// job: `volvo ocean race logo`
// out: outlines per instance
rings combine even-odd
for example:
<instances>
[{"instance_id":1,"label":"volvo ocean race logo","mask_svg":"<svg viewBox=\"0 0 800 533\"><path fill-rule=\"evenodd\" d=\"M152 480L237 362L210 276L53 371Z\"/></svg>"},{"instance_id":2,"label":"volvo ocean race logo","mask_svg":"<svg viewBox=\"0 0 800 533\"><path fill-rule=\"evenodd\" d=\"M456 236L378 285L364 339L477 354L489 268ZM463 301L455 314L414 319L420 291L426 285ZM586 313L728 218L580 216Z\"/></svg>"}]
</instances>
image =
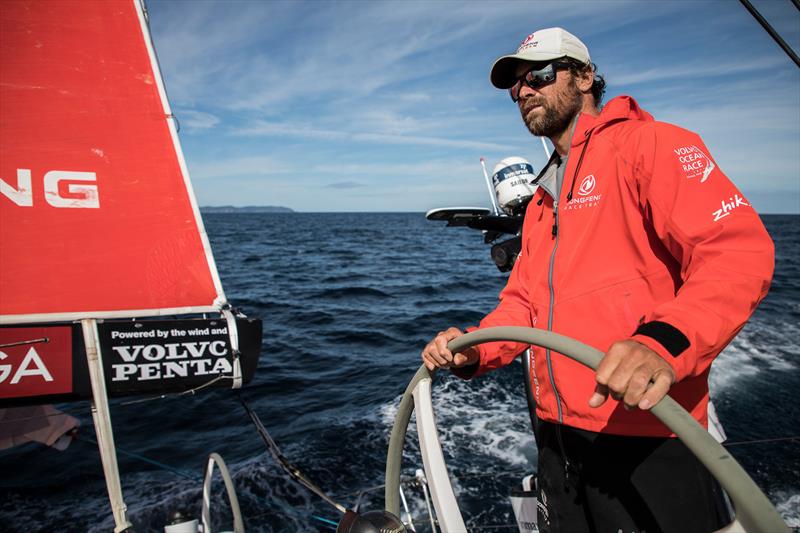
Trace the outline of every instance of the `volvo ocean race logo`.
<instances>
[{"instance_id":1,"label":"volvo ocean race logo","mask_svg":"<svg viewBox=\"0 0 800 533\"><path fill-rule=\"evenodd\" d=\"M701 183L705 182L715 167L714 161L695 145L691 145L673 149L676 155L684 173L688 179L696 178L701 175Z\"/></svg>"},{"instance_id":2,"label":"volvo ocean race logo","mask_svg":"<svg viewBox=\"0 0 800 533\"><path fill-rule=\"evenodd\" d=\"M602 198L602 193L592 194L596 187L597 183L596 177L592 174L583 177L577 190L577 195L567 202L562 210L573 210L587 208L597 206Z\"/></svg>"}]
</instances>

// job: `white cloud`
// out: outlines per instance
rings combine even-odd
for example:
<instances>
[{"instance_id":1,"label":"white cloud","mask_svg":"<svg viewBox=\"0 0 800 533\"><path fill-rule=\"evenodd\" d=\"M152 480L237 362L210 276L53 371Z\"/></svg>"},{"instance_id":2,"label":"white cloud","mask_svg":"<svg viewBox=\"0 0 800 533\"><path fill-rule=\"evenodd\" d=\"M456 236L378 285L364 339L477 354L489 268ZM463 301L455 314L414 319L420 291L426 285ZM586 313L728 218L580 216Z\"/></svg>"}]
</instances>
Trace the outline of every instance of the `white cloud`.
<instances>
[{"instance_id":1,"label":"white cloud","mask_svg":"<svg viewBox=\"0 0 800 533\"><path fill-rule=\"evenodd\" d=\"M542 20L591 18L608 30L624 22L615 13L626 13L625 24L651 14L629 9L633 2L618 2L611 5L575 1L571 2L538 2L534 7L524 2L496 2L489 4L470 2L334 2L327 3L253 2L203 3L190 10L178 9L159 1L150 10L164 6L164 18L152 17L160 55L171 91L181 102L194 103L200 101L227 109L269 112L272 107L289 102L298 104L318 94L365 98L379 91L400 86L412 80L432 76L458 66L461 62L475 60L458 54L466 47L487 41L490 32L508 28L508 20L521 21L534 16ZM508 51L532 28L527 28L510 34L502 49ZM412 90L410 99L427 96Z\"/></svg>"},{"instance_id":2,"label":"white cloud","mask_svg":"<svg viewBox=\"0 0 800 533\"><path fill-rule=\"evenodd\" d=\"M328 184L324 186L325 188L338 189L351 189L356 188L365 187L365 185L361 183L353 181L344 181L338 182Z\"/></svg>"},{"instance_id":3,"label":"white cloud","mask_svg":"<svg viewBox=\"0 0 800 533\"><path fill-rule=\"evenodd\" d=\"M512 154L527 157L537 166L543 163L538 140L530 137L508 97L488 84L488 69L495 57L508 52L537 26L564 26L583 38L608 79L610 93L629 89L657 117L699 132L720 164L746 190L787 190L800 167L796 144L800 136L797 74L782 65L787 61L738 4L718 2L636 2L368 2L200 2L185 10L185 4L150 0L151 21L169 93L185 127L184 146L200 196L207 190L229 197L239 194L245 204L269 187L290 201L292 193L313 204L301 188L353 182L364 183L364 188L326 188L326 210L359 209L356 195L374 194L369 208L397 209L462 193L455 184L478 195L485 187L476 162L480 154L493 161ZM395 196L381 204L380 195Z\"/></svg>"},{"instance_id":4,"label":"white cloud","mask_svg":"<svg viewBox=\"0 0 800 533\"><path fill-rule=\"evenodd\" d=\"M610 71L610 77L616 85L625 86L675 79L688 80L697 84L699 79L716 76L725 76L728 80L743 73L751 73L755 71L785 65L785 59L777 55L773 57L756 59L745 59L739 58L727 60L721 63L709 63L701 59L695 59L690 62L681 61L668 67L662 65L644 70L633 70L628 67L617 69L620 71Z\"/></svg>"},{"instance_id":5,"label":"white cloud","mask_svg":"<svg viewBox=\"0 0 800 533\"><path fill-rule=\"evenodd\" d=\"M181 125L186 128L197 130L203 130L212 128L220 123L220 118L209 113L190 110L176 111L176 113Z\"/></svg>"},{"instance_id":6,"label":"white cloud","mask_svg":"<svg viewBox=\"0 0 800 533\"><path fill-rule=\"evenodd\" d=\"M193 180L204 180L231 177L248 177L281 176L289 174L296 168L289 162L281 160L275 157L263 156L253 156L249 157L239 157L224 159L216 159L210 162L203 162L196 159L189 165L190 174Z\"/></svg>"},{"instance_id":7,"label":"white cloud","mask_svg":"<svg viewBox=\"0 0 800 533\"><path fill-rule=\"evenodd\" d=\"M281 137L294 137L304 139L313 139L347 141L392 145L413 145L476 149L481 150L501 150L507 148L507 145L472 140L425 136L370 132L358 133L336 130L319 129L304 124L292 123L272 123L264 121L259 121L252 125L237 129L232 135L249 137L259 135Z\"/></svg>"}]
</instances>

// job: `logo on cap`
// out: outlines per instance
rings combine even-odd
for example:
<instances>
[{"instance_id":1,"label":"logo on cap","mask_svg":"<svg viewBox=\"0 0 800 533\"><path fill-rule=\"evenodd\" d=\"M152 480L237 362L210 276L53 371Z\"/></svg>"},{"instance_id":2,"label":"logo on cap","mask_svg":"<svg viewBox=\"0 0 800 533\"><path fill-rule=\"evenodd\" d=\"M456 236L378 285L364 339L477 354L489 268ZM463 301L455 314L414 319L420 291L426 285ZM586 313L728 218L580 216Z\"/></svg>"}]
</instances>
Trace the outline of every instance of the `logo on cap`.
<instances>
[{"instance_id":1,"label":"logo on cap","mask_svg":"<svg viewBox=\"0 0 800 533\"><path fill-rule=\"evenodd\" d=\"M538 45L538 41L534 41L534 33L529 34L519 46L517 50L518 53L525 49L529 47L534 47Z\"/></svg>"}]
</instances>

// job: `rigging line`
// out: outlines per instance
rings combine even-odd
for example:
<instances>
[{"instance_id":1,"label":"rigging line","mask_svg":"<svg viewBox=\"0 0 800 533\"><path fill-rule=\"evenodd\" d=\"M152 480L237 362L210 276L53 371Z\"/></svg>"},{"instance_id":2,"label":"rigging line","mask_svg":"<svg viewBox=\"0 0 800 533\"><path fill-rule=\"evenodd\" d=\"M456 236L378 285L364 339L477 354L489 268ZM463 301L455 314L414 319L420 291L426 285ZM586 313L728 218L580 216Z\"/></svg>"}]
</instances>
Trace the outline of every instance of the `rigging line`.
<instances>
[{"instance_id":1,"label":"rigging line","mask_svg":"<svg viewBox=\"0 0 800 533\"><path fill-rule=\"evenodd\" d=\"M480 525L470 524L471 531L482 530L491 530L510 529L516 531L519 526L517 524L499 525Z\"/></svg>"},{"instance_id":2,"label":"rigging line","mask_svg":"<svg viewBox=\"0 0 800 533\"><path fill-rule=\"evenodd\" d=\"M202 476L191 474L179 469L149 458L137 453L128 451L116 445L116 451L123 454L153 465L178 475L194 481L202 481ZM82 435L75 431L73 438L81 440L86 440L97 445L97 441L87 435Z\"/></svg>"},{"instance_id":3,"label":"rigging line","mask_svg":"<svg viewBox=\"0 0 800 533\"><path fill-rule=\"evenodd\" d=\"M176 398L188 395L192 395L201 390L212 385L217 382L226 379L233 379L232 376L222 375L218 375L218 376L209 381L191 389L177 393L163 394L146 398L126 401L114 404L120 406L124 406L138 404L158 400L172 398Z\"/></svg>"},{"instance_id":4,"label":"rigging line","mask_svg":"<svg viewBox=\"0 0 800 533\"><path fill-rule=\"evenodd\" d=\"M335 531L338 524L334 521L312 513L305 515L298 511L288 509L268 500L261 501L259 498L254 498L257 503L263 503L272 508L272 511L263 511L249 517L250 522L265 516L273 516L271 513L277 512L299 520L304 520L309 517L322 523L323 527L327 527Z\"/></svg>"},{"instance_id":5,"label":"rigging line","mask_svg":"<svg viewBox=\"0 0 800 533\"><path fill-rule=\"evenodd\" d=\"M779 442L800 440L800 435L796 436L782 437L773 438L748 440L729 442L723 443L724 448L725 447L750 444L764 443Z\"/></svg>"},{"instance_id":6,"label":"rigging line","mask_svg":"<svg viewBox=\"0 0 800 533\"><path fill-rule=\"evenodd\" d=\"M252 409L246 401L243 396L239 395L239 399L255 427L273 457L286 472L301 484L341 512L345 514L346 508L332 499L310 480L296 467L285 458L276 443L271 437L257 415Z\"/></svg>"},{"instance_id":7,"label":"rigging line","mask_svg":"<svg viewBox=\"0 0 800 533\"><path fill-rule=\"evenodd\" d=\"M744 6L763 28L793 61L800 68L800 57L796 54L776 31L772 27L766 20L755 8L748 0L739 0L742 5ZM799 4L795 3L796 7Z\"/></svg>"},{"instance_id":8,"label":"rigging line","mask_svg":"<svg viewBox=\"0 0 800 533\"><path fill-rule=\"evenodd\" d=\"M23 421L42 419L51 417L60 416L72 416L77 419L77 418L70 414L62 411L60 411L55 413L47 414L25 417L8 419L4 419L0 420L0 424L15 423ZM1 412L4 408L0 408Z\"/></svg>"},{"instance_id":9,"label":"rigging line","mask_svg":"<svg viewBox=\"0 0 800 533\"><path fill-rule=\"evenodd\" d=\"M313 515L309 515L310 517L327 524L335 526L338 526L338 523L332 520L312 514Z\"/></svg>"},{"instance_id":10,"label":"rigging line","mask_svg":"<svg viewBox=\"0 0 800 533\"><path fill-rule=\"evenodd\" d=\"M178 396L193 395L197 392L214 384L215 382L227 379L233 379L233 376L223 375L218 375L217 377L211 380L192 389L177 393Z\"/></svg>"},{"instance_id":11,"label":"rigging line","mask_svg":"<svg viewBox=\"0 0 800 533\"><path fill-rule=\"evenodd\" d=\"M256 502L264 504L272 509L272 511L263 511L250 516L251 521L255 520L264 516L269 516L271 512L277 512L301 520L309 517L321 523L322 528L328 525L338 525L335 521L318 515L313 513L307 515L293 509L289 509L274 502L269 500L262 500L259 498L253 498ZM470 524L470 531L477 531L485 529L489 530L508 529L516 530L519 527L515 524L502 525L494 524L486 525ZM422 522L427 516L420 515L411 518ZM331 529L336 529L332 526Z\"/></svg>"},{"instance_id":12,"label":"rigging line","mask_svg":"<svg viewBox=\"0 0 800 533\"><path fill-rule=\"evenodd\" d=\"M341 498L348 498L357 496L363 493L368 494L368 493L383 489L385 488L385 484L382 484L351 492L338 495L334 495L334 497ZM408 476L404 476L400 478L400 483L405 486L411 486L419 484L416 478Z\"/></svg>"},{"instance_id":13,"label":"rigging line","mask_svg":"<svg viewBox=\"0 0 800 533\"><path fill-rule=\"evenodd\" d=\"M460 473L454 476L460 478L468 479L469 478L492 477L496 477L500 475L513 476L527 475L532 473L526 470L511 470L509 471L498 472L472 473Z\"/></svg>"},{"instance_id":14,"label":"rigging line","mask_svg":"<svg viewBox=\"0 0 800 533\"><path fill-rule=\"evenodd\" d=\"M5 348L23 345L33 344L40 343L49 343L49 338L45 337L42 338L15 342L0 344L0 348Z\"/></svg>"},{"instance_id":15,"label":"rigging line","mask_svg":"<svg viewBox=\"0 0 800 533\"><path fill-rule=\"evenodd\" d=\"M460 479L469 479L487 477L495 478L499 476L522 476L531 474L531 471L521 470L508 470L510 471L475 473L460 473L454 476ZM385 488L385 484L381 484L363 489L341 494L336 494L332 496L341 499L355 497L362 493L367 494ZM416 478L408 476L401 476L400 483L405 486L410 486L419 485L419 482Z\"/></svg>"}]
</instances>

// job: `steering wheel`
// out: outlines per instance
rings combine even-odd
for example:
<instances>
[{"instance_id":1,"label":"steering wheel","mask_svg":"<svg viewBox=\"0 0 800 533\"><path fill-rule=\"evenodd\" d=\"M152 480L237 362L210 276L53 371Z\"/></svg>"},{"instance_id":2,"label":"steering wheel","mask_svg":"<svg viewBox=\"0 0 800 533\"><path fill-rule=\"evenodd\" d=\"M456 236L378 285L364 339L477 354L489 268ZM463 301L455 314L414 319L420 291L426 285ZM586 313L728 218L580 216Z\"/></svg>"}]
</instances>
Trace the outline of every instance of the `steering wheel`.
<instances>
[{"instance_id":1,"label":"steering wheel","mask_svg":"<svg viewBox=\"0 0 800 533\"><path fill-rule=\"evenodd\" d=\"M430 391L434 374L422 365L411 380L401 400L390 437L386 466L385 511L400 516L399 489L403 447L410 416L417 404L417 423L424 466L436 512L443 533L467 531L452 489L438 439L432 407ZM728 532L744 531L748 533L766 532L789 533L789 529L773 505L734 458L684 409L668 395L650 409L696 456L719 482L733 502L736 513L734 522L719 531ZM554 350L593 369L597 368L604 354L598 350L568 337L544 330L524 327L493 327L474 331L452 340L447 346L454 354L475 345L495 341L512 341L535 345Z\"/></svg>"}]
</instances>

